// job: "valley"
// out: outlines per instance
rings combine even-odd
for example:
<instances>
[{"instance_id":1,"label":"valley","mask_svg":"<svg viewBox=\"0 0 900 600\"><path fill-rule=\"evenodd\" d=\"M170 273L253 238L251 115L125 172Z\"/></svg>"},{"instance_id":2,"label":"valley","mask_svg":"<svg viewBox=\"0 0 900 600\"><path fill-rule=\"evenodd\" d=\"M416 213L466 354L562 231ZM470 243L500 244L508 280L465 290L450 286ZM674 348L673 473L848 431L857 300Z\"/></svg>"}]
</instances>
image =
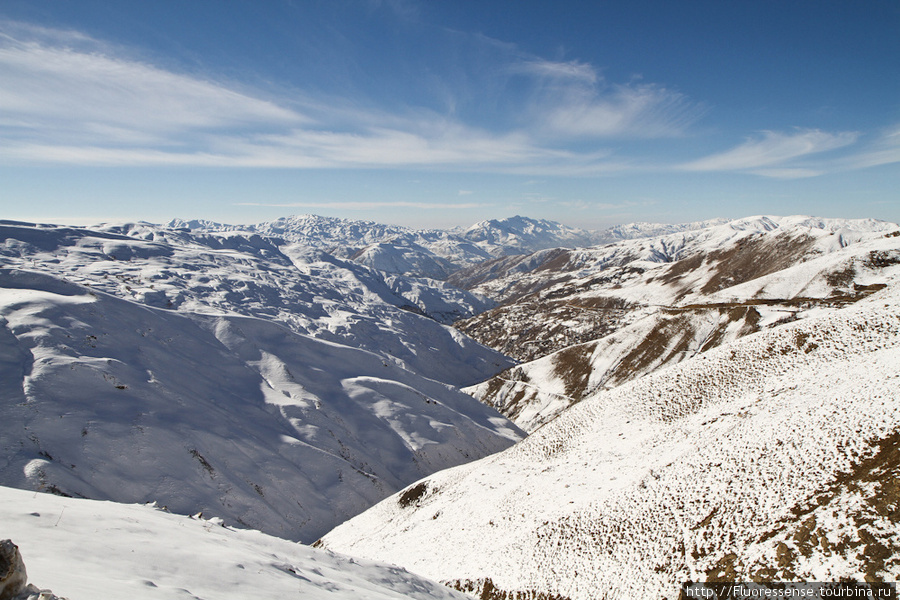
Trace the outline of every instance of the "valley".
<instances>
[{"instance_id":1,"label":"valley","mask_svg":"<svg viewBox=\"0 0 900 600\"><path fill-rule=\"evenodd\" d=\"M66 510L146 522L147 531L193 514L198 545L211 518L229 549L255 533L315 545L280 561L304 576L331 550L380 565L393 564L478 598L576 598L675 597L683 580L743 579L883 581L900 579L897 437L900 432L900 225L883 221L764 216L673 225L633 224L592 232L523 217L486 221L466 229L424 230L306 215L241 227L201 220L72 227L0 220L0 486L14 504L27 492L56 495L35 512ZM357 572L405 589L395 597L460 597L379 565ZM133 597L166 597L156 583ZM370 584L345 580L347 598ZM328 579L314 578L308 593L324 593ZM71 535L83 535L89 525L73 517ZM152 504L165 510L129 508L125 505ZM259 549L281 543L258 538Z\"/></svg>"}]
</instances>

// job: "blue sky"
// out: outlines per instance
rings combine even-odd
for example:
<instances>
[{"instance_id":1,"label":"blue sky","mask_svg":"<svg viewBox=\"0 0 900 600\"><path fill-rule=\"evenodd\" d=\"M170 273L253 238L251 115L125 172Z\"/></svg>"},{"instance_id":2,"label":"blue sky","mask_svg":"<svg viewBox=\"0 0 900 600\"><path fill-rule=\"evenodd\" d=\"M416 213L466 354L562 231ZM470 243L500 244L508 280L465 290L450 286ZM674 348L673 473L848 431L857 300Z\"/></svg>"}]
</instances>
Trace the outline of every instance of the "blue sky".
<instances>
[{"instance_id":1,"label":"blue sky","mask_svg":"<svg viewBox=\"0 0 900 600\"><path fill-rule=\"evenodd\" d=\"M162 222L174 217L252 223L292 214L311 213L423 227L449 227L518 214L596 228L629 221L670 222L761 214L783 214L900 219L900 1L686 1L294 0L1 0L0 13L0 218L82 224L123 219Z\"/></svg>"}]
</instances>

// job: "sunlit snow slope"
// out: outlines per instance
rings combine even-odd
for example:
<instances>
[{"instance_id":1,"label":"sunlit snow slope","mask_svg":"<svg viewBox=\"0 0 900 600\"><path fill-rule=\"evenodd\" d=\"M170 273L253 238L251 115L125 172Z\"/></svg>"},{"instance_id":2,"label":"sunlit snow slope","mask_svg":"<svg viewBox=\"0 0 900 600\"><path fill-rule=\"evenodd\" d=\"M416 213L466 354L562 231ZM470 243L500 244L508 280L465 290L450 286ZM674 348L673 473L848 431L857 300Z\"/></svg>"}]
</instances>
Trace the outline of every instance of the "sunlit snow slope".
<instances>
[{"instance_id":1,"label":"sunlit snow slope","mask_svg":"<svg viewBox=\"0 0 900 600\"><path fill-rule=\"evenodd\" d=\"M526 362L466 390L502 412L528 431L533 431L579 400L751 333L846 306L900 278L900 225L870 220L817 219L808 217L756 217L655 237L577 251L557 250L485 265L479 276L488 278L474 288L495 295L502 305L458 324L467 333Z\"/></svg>"},{"instance_id":2,"label":"sunlit snow slope","mask_svg":"<svg viewBox=\"0 0 900 600\"><path fill-rule=\"evenodd\" d=\"M679 585L686 580L900 580L900 286L895 284L844 308L747 336L608 391L594 393L508 451L425 478L332 531L321 541L326 548L399 564L423 575L477 591L487 588L494 594L535 592L543 597L581 599L652 597L678 598Z\"/></svg>"},{"instance_id":3,"label":"sunlit snow slope","mask_svg":"<svg viewBox=\"0 0 900 600\"><path fill-rule=\"evenodd\" d=\"M634 231L617 230L609 235L572 228L555 222L518 216L509 218L482 221L464 230L415 229L360 220L352 220L310 215L297 215L251 225L231 225L200 220L189 221L175 219L168 225L203 232L247 232L282 238L290 242L318 248L388 272L442 278L464 266L475 264L492 257L532 252L539 249L563 246L589 245L603 239L615 239L622 235L633 235Z\"/></svg>"},{"instance_id":4,"label":"sunlit snow slope","mask_svg":"<svg viewBox=\"0 0 900 600\"><path fill-rule=\"evenodd\" d=\"M430 378L459 386L475 383L512 364L506 357L478 344L444 323L476 313L490 305L483 299L439 282L388 275L307 246L287 245L283 240L247 233L197 234L144 223L77 228L0 221L0 266L38 271L150 306L189 313L240 314L282 323L297 332L375 352L386 360Z\"/></svg>"},{"instance_id":5,"label":"sunlit snow slope","mask_svg":"<svg viewBox=\"0 0 900 600\"><path fill-rule=\"evenodd\" d=\"M2 534L18 545L31 583L68 600L96 600L100 598L139 600L186 600L197 599L234 600L290 598L317 600L341 600L460 599L466 596L395 567L341 556L310 548L250 530L238 530L221 525L217 520L172 515L152 507L66 498L0 487L0 523L4 523Z\"/></svg>"},{"instance_id":6,"label":"sunlit snow slope","mask_svg":"<svg viewBox=\"0 0 900 600\"><path fill-rule=\"evenodd\" d=\"M284 239L287 243L320 249L339 257L389 273L443 279L462 268L472 266L491 258L529 253L548 248L571 248L688 230L713 223L668 225L639 223L618 226L602 231L590 231L569 227L556 222L519 216L481 221L466 229L441 230L437 229L414 229L371 222L309 215L297 215L251 225L232 225L202 220L174 219L167 225L199 233L229 233L241 235L256 234Z\"/></svg>"}]
</instances>

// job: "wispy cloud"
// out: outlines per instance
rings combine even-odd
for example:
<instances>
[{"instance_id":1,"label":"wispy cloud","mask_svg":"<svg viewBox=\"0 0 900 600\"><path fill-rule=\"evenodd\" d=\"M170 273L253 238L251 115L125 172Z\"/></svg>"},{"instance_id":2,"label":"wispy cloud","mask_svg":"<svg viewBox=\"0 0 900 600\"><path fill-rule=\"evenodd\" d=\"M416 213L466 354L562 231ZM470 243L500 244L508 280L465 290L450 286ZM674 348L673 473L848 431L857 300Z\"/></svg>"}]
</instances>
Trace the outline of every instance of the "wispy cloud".
<instances>
[{"instance_id":1,"label":"wispy cloud","mask_svg":"<svg viewBox=\"0 0 900 600\"><path fill-rule=\"evenodd\" d=\"M491 131L423 107L381 111L349 100L298 95L277 99L211 79L165 69L76 31L62 31L6 22L0 25L0 160L10 164L50 164L122 166L184 166L266 168L367 168L428 167L528 175L581 176L665 169L647 165L604 147L615 140L682 136L703 113L703 106L668 88L638 81L610 84L594 66L580 61L553 61L530 55L511 45L488 39L482 43L509 75L524 86L519 121ZM675 169L690 172L739 171L780 178L812 177L833 168L850 169L900 162L900 127L895 127L862 152L828 164L809 158L856 143L858 134L803 130L786 133L766 131L729 150L679 165Z\"/></svg>"},{"instance_id":2,"label":"wispy cloud","mask_svg":"<svg viewBox=\"0 0 900 600\"><path fill-rule=\"evenodd\" d=\"M614 85L605 94L588 90L568 90L560 95L559 103L546 113L545 122L549 133L564 136L621 138L626 137L647 138L670 137L681 135L701 114L701 110L691 104L680 94L655 85Z\"/></svg>"},{"instance_id":3,"label":"wispy cloud","mask_svg":"<svg viewBox=\"0 0 900 600\"><path fill-rule=\"evenodd\" d=\"M495 134L458 124L448 123L437 131L431 125L421 125L414 120L408 120L403 130L364 125L359 131L351 133L305 129L295 129L283 134L261 136L248 142L235 141L229 149L235 153L249 155L261 154L268 160L278 161L277 154L286 153L283 166L293 166L297 157L316 162L318 166L391 166L454 165L462 167L474 167L480 164L501 165L535 161L558 153L542 149L534 145L521 133Z\"/></svg>"},{"instance_id":4,"label":"wispy cloud","mask_svg":"<svg viewBox=\"0 0 900 600\"><path fill-rule=\"evenodd\" d=\"M871 144L856 154L848 157L839 162L839 167L852 170L868 168L891 164L900 163L900 123L887 129Z\"/></svg>"},{"instance_id":5,"label":"wispy cloud","mask_svg":"<svg viewBox=\"0 0 900 600\"><path fill-rule=\"evenodd\" d=\"M53 138L54 142L79 141L96 141L143 144L171 142L174 134L226 128L283 126L302 123L307 120L299 114L270 102L237 92L215 83L167 71L141 62L109 56L107 48L85 36L70 32L57 32L36 28L29 30L18 26L19 34L31 33L24 41L7 34L0 37L0 78L5 83L0 90L0 104L3 108L4 137L20 138L39 137Z\"/></svg>"},{"instance_id":6,"label":"wispy cloud","mask_svg":"<svg viewBox=\"0 0 900 600\"><path fill-rule=\"evenodd\" d=\"M537 124L544 135L566 138L653 138L679 136L705 112L703 105L690 102L684 95L659 85L648 84L637 81L621 84L608 83L591 65L577 61L557 62L527 57L510 66L512 71L532 77L535 84L527 117Z\"/></svg>"},{"instance_id":7,"label":"wispy cloud","mask_svg":"<svg viewBox=\"0 0 900 600\"><path fill-rule=\"evenodd\" d=\"M612 161L609 149L567 150L566 138L658 135L675 131L685 123L677 114L681 98L657 87L645 85L608 86L586 62L552 62L525 56L500 43L512 69L529 78L533 88L528 112L541 116L504 129L487 130L423 108L386 112L328 98L293 97L279 100L194 75L169 71L77 32L52 30L15 23L0 23L0 107L0 160L11 164L34 163L116 166L158 166L167 165L270 168L411 167L425 166L513 173L558 174L596 174L627 169L625 161Z\"/></svg>"},{"instance_id":8,"label":"wispy cloud","mask_svg":"<svg viewBox=\"0 0 900 600\"><path fill-rule=\"evenodd\" d=\"M824 172L822 168L797 163L798 160L851 145L858 139L858 134L853 132L831 133L815 130L801 130L788 134L770 131L763 132L759 137L751 139L732 149L722 153L711 155L682 165L678 168L685 171L745 171L764 176L784 178L808 177L818 175Z\"/></svg>"},{"instance_id":9,"label":"wispy cloud","mask_svg":"<svg viewBox=\"0 0 900 600\"><path fill-rule=\"evenodd\" d=\"M600 78L595 69L589 64L574 60L565 62L545 60L535 57L531 57L518 61L511 66L512 71L537 77L578 81L589 84L596 84Z\"/></svg>"}]
</instances>

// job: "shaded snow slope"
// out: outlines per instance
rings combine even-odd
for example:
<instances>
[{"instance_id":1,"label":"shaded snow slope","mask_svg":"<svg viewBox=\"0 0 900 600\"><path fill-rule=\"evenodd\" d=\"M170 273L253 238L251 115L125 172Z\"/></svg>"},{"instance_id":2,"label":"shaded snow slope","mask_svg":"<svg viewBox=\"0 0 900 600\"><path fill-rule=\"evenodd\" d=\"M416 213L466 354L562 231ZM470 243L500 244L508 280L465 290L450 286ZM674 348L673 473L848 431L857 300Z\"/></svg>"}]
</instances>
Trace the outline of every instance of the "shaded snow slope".
<instances>
[{"instance_id":1,"label":"shaded snow slope","mask_svg":"<svg viewBox=\"0 0 900 600\"><path fill-rule=\"evenodd\" d=\"M496 412L450 386L420 376L370 352L294 333L279 323L245 316L183 313L145 306L36 272L0 269L0 451L0 480L4 485L121 502L157 501L182 514L203 511L235 523L285 537L309 541L401 487L429 473L495 452L512 444L522 434Z\"/></svg>"},{"instance_id":2,"label":"shaded snow slope","mask_svg":"<svg viewBox=\"0 0 900 600\"><path fill-rule=\"evenodd\" d=\"M476 289L511 287L531 291L481 315L457 324L463 331L500 350L530 360L467 390L531 431L554 418L562 410L599 389L610 388L670 364L674 364L749 333L832 310L858 300L900 278L900 226L880 222L761 217L690 232L690 239L681 234L575 252L557 250L549 259L540 254L513 259L524 271L499 276Z\"/></svg>"},{"instance_id":3,"label":"shaded snow slope","mask_svg":"<svg viewBox=\"0 0 900 600\"><path fill-rule=\"evenodd\" d=\"M458 386L476 383L513 363L436 320L448 321L479 312L490 306L484 299L438 282L390 276L310 247L284 246L282 241L251 233L195 234L141 223L91 228L75 228L0 222L0 265L43 272L146 305L186 312L247 315L280 322L297 332L376 352L387 360L431 378Z\"/></svg>"},{"instance_id":4,"label":"shaded snow slope","mask_svg":"<svg viewBox=\"0 0 900 600\"><path fill-rule=\"evenodd\" d=\"M459 593L395 567L321 551L253 531L222 526L216 519L192 518L170 514L149 506L66 498L0 487L0 517L5 535L19 546L31 582L70 600L95 600L99 598L127 598L131 600L169 600L188 599L245 600L253 598L302 598L314 600L420 600L466 598Z\"/></svg>"},{"instance_id":5,"label":"shaded snow slope","mask_svg":"<svg viewBox=\"0 0 900 600\"><path fill-rule=\"evenodd\" d=\"M466 589L490 588L496 593L533 592L564 598L678 597L680 583L689 580L898 580L900 568L900 288L895 284L845 308L753 334L611 390L593 394L512 448L500 454L430 476L335 529L321 540L326 548L391 562Z\"/></svg>"}]
</instances>

